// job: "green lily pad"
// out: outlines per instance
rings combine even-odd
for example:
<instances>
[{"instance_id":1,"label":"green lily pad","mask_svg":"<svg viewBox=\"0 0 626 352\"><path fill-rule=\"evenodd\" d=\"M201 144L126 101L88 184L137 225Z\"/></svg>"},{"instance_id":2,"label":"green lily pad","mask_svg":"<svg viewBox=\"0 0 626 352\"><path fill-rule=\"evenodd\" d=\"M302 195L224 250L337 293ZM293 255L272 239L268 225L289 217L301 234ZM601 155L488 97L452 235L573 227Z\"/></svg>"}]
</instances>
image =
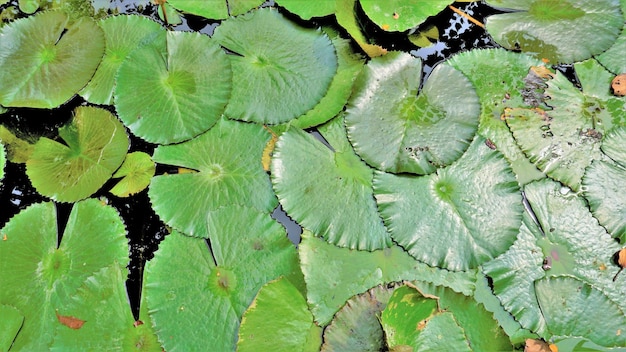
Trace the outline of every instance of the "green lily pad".
<instances>
[{"instance_id":1,"label":"green lily pad","mask_svg":"<svg viewBox=\"0 0 626 352\"><path fill-rule=\"evenodd\" d=\"M24 321L24 317L19 310L14 307L7 305L0 305L0 315L4 318L0 322L0 350L4 351L8 351L13 343L17 335L22 327Z\"/></svg>"},{"instance_id":2,"label":"green lily pad","mask_svg":"<svg viewBox=\"0 0 626 352\"><path fill-rule=\"evenodd\" d=\"M10 220L0 231L4 237L0 244L0 278L0 304L7 304L19 309L25 318L23 326L14 342L13 350L47 351L53 339L55 327L59 323L56 311L62 309L85 281L103 268L117 263L123 267L128 264L128 245L125 228L118 214L113 208L94 199L90 199L74 204L60 243L58 243L56 208L53 203L42 203L33 205L23 210Z\"/></svg>"},{"instance_id":3,"label":"green lily pad","mask_svg":"<svg viewBox=\"0 0 626 352\"><path fill-rule=\"evenodd\" d=\"M593 214L612 236L619 238L620 243L626 243L626 200L623 196L623 192L626 187L626 148L624 148L624 140L626 140L626 126L612 130L605 138L601 149L613 159L611 160L596 160L587 168L582 182L584 193Z\"/></svg>"},{"instance_id":4,"label":"green lily pad","mask_svg":"<svg viewBox=\"0 0 626 352\"><path fill-rule=\"evenodd\" d=\"M286 237L284 228L268 216L247 208L226 207L215 212L219 215L210 225L210 249L204 239L185 236L175 232L166 237L152 260L147 263L144 278L146 299L155 330L165 350L176 348L184 350L201 350L208 346L217 351L234 350L241 317L260 288L266 283L283 275L293 282L297 282L299 273L297 254L293 245ZM198 327L202 327L202 334L198 334ZM293 285L302 289L302 283Z\"/></svg>"},{"instance_id":5,"label":"green lily pad","mask_svg":"<svg viewBox=\"0 0 626 352\"><path fill-rule=\"evenodd\" d=\"M121 15L117 16L111 16L101 20L98 23L104 34L106 45L104 56L93 77L89 82L79 93L85 100L95 104L102 104L111 105L113 102L113 95L115 83L115 77L119 68L128 55L135 49L159 34L162 30L161 25L145 16L133 15Z\"/></svg>"},{"instance_id":6,"label":"green lily pad","mask_svg":"<svg viewBox=\"0 0 626 352\"><path fill-rule=\"evenodd\" d=\"M307 288L307 300L316 319L320 326L328 325L334 315L344 304L351 297L383 283L407 280L419 280L449 287L455 291L470 295L474 289L475 271L461 272L450 272L444 269L429 266L416 260L409 255L400 247L396 246L371 252L352 250L335 246L315 237L309 231L303 231L302 240L299 246L300 260ZM327 270L331 262L334 270Z\"/></svg>"},{"instance_id":7,"label":"green lily pad","mask_svg":"<svg viewBox=\"0 0 626 352\"><path fill-rule=\"evenodd\" d=\"M84 282L68 302L57 309L57 314L67 317L71 317L86 322L79 329L72 328L59 322L56 324L56 333L50 351L86 350L99 351L112 350L135 351L163 351L151 326L147 324L141 324L135 321L131 312L126 291L126 270L117 265L112 265L101 270ZM145 318L140 316L140 322Z\"/></svg>"},{"instance_id":8,"label":"green lily pad","mask_svg":"<svg viewBox=\"0 0 626 352\"><path fill-rule=\"evenodd\" d=\"M381 46L370 43L362 31L360 21L357 17L356 10L357 0L335 0L335 16L338 24L343 27L359 46L369 57L376 57L387 54L387 50Z\"/></svg>"},{"instance_id":9,"label":"green lily pad","mask_svg":"<svg viewBox=\"0 0 626 352\"><path fill-rule=\"evenodd\" d=\"M317 105L326 93L337 69L337 57L330 39L319 31L298 26L284 17L276 9L264 8L224 21L215 31L213 38L221 45L237 55L230 55L233 71L233 92L225 113L230 118L266 124L276 124L286 122L303 114ZM311 55L301 55L301 53L311 53Z\"/></svg>"},{"instance_id":10,"label":"green lily pad","mask_svg":"<svg viewBox=\"0 0 626 352\"><path fill-rule=\"evenodd\" d=\"M239 330L239 338L237 342L237 350L242 352L249 351L253 352L260 351L298 351L309 352L320 351L322 329L313 322L313 317L301 292L285 278L279 278L263 286L248 309L244 313Z\"/></svg>"},{"instance_id":11,"label":"green lily pad","mask_svg":"<svg viewBox=\"0 0 626 352\"><path fill-rule=\"evenodd\" d=\"M618 268L610 263L613 255L620 247L590 213L585 200L566 187L547 179L528 184L525 188L525 193L539 225L535 224L527 212L517 240L510 250L494 260L483 265L484 272L493 279L494 292L498 297L507 311L514 315L523 327L535 332L545 338L549 338L551 330L548 317L536 302L546 298L538 297L546 291L540 291L537 287L539 280L545 277L562 276L571 276L600 290L624 310L626 304L622 303L626 289L621 285L616 285L612 280Z\"/></svg>"},{"instance_id":12,"label":"green lily pad","mask_svg":"<svg viewBox=\"0 0 626 352\"><path fill-rule=\"evenodd\" d=\"M12 132L4 126L0 124L0 141L4 146L6 152L5 156L6 160L16 163L25 163L30 157L34 148L34 144L27 140L18 137Z\"/></svg>"},{"instance_id":13,"label":"green lily pad","mask_svg":"<svg viewBox=\"0 0 626 352\"><path fill-rule=\"evenodd\" d=\"M331 322L324 330L324 343L321 349L322 352L338 351L347 352L377 352L383 350L386 345L385 340L384 332L379 319L382 312L385 308L392 294L399 285L393 284L387 285L379 285L368 290L349 299L341 309L336 313Z\"/></svg>"},{"instance_id":14,"label":"green lily pad","mask_svg":"<svg viewBox=\"0 0 626 352\"><path fill-rule=\"evenodd\" d=\"M278 202L273 192L269 178L261 166L262 151L270 138L270 134L258 125L229 120L222 118L214 127L207 132L187 142L168 146L160 146L154 151L153 160L158 163L172 165L190 169L196 172L156 176L152 179L148 194L154 209L164 222L187 235L207 238L208 234L204 220L209 213L223 206L232 205L244 205L269 213L275 208Z\"/></svg>"},{"instance_id":15,"label":"green lily pad","mask_svg":"<svg viewBox=\"0 0 626 352\"><path fill-rule=\"evenodd\" d=\"M620 9L620 4L618 0L487 0L488 4L495 7L513 10L513 12L493 15L486 18L486 29L496 42L505 48L521 50L539 59L543 58L547 59L552 63L571 63L584 60L601 53L613 45L621 30L624 22Z\"/></svg>"},{"instance_id":16,"label":"green lily pad","mask_svg":"<svg viewBox=\"0 0 626 352\"><path fill-rule=\"evenodd\" d=\"M129 145L129 141L124 127L109 111L99 108L82 106L75 109L73 121L69 124L59 129L59 134L65 143L61 143L45 137L39 139L27 164L26 172L33 185L39 193L61 202L73 202L87 197L94 193L110 178L113 173L122 163L126 155Z\"/></svg>"},{"instance_id":17,"label":"green lily pad","mask_svg":"<svg viewBox=\"0 0 626 352\"><path fill-rule=\"evenodd\" d=\"M593 59L575 65L582 85L582 92L577 88L561 73L557 73L555 77L548 80L545 95L550 99L545 102L551 105L552 110L545 110L541 108L513 108L505 112L506 121L517 143L535 165L550 177L567 185L577 192L586 167L595 159L601 158L600 147L603 135L614 126L626 124L626 119L623 114L626 100L609 95L609 89L612 76Z\"/></svg>"},{"instance_id":18,"label":"green lily pad","mask_svg":"<svg viewBox=\"0 0 626 352\"><path fill-rule=\"evenodd\" d=\"M506 251L515 240L520 224L523 208L520 191L514 175L502 154L489 148L482 137L477 137L467 151L457 162L446 168L439 169L436 174L421 176L396 175L377 172L374 176L374 190L380 213L393 239L415 258L430 265L456 271L474 268Z\"/></svg>"},{"instance_id":19,"label":"green lily pad","mask_svg":"<svg viewBox=\"0 0 626 352\"><path fill-rule=\"evenodd\" d=\"M509 161L520 185L545 177L527 158L516 143L505 121L501 119L504 109L525 106L522 93L525 89L525 77L532 66L539 66L543 63L526 55L502 49L487 49L466 51L452 57L447 63L464 73L475 87L481 103L481 112L478 133L490 141Z\"/></svg>"},{"instance_id":20,"label":"green lily pad","mask_svg":"<svg viewBox=\"0 0 626 352\"><path fill-rule=\"evenodd\" d=\"M427 174L456 160L465 152L477 129L480 110L479 100L469 80L460 72L448 65L440 65L435 68L418 94L422 69L421 61L407 53L395 52L380 58L373 59L367 64L355 83L355 92L349 104L346 115L346 125L349 138L356 152L370 165L380 170L397 173L404 172Z\"/></svg>"},{"instance_id":21,"label":"green lily pad","mask_svg":"<svg viewBox=\"0 0 626 352\"><path fill-rule=\"evenodd\" d=\"M263 0L206 0L202 1L192 0L168 0L168 4L179 10L210 19L225 19L231 16L237 16L263 4Z\"/></svg>"},{"instance_id":22,"label":"green lily pad","mask_svg":"<svg viewBox=\"0 0 626 352\"><path fill-rule=\"evenodd\" d=\"M372 184L373 172L352 150L346 137L342 118L337 118L318 129L331 146L332 150L311 135L297 128L292 128L282 134L276 144L271 166L272 184L283 208L290 216L302 226L331 243L341 247L363 250L372 250L385 248L391 246L391 240L377 212L376 204L373 197Z\"/></svg>"},{"instance_id":23,"label":"green lily pad","mask_svg":"<svg viewBox=\"0 0 626 352\"><path fill-rule=\"evenodd\" d=\"M624 27L620 35L612 46L604 52L596 57L600 63L614 74L626 73L626 58L623 54L626 50L626 27ZM626 1L621 0L621 7L623 18L626 23Z\"/></svg>"},{"instance_id":24,"label":"green lily pad","mask_svg":"<svg viewBox=\"0 0 626 352\"><path fill-rule=\"evenodd\" d=\"M138 193L147 188L150 183L151 179L154 175L156 170L156 166L148 154L141 152L133 152L128 154L119 169L113 174L112 178L123 178L109 191L113 194L119 197L126 197Z\"/></svg>"},{"instance_id":25,"label":"green lily pad","mask_svg":"<svg viewBox=\"0 0 626 352\"><path fill-rule=\"evenodd\" d=\"M104 33L91 18L84 17L72 22L63 11L48 11L26 18L17 20L0 28L0 68L0 106L13 107L54 108L66 102L88 83L102 59L105 47Z\"/></svg>"},{"instance_id":26,"label":"green lily pad","mask_svg":"<svg viewBox=\"0 0 626 352\"><path fill-rule=\"evenodd\" d=\"M315 1L289 0L280 0L278 5L297 15L304 20L309 20L313 17L324 17L333 14L335 11L335 0Z\"/></svg>"},{"instance_id":27,"label":"green lily pad","mask_svg":"<svg viewBox=\"0 0 626 352\"><path fill-rule=\"evenodd\" d=\"M412 1L400 0L389 0L385 1L369 0L360 0L360 3L366 15L375 23L384 30L389 31L397 31L402 32L414 27L416 27L425 22L427 18L438 14L454 1L447 0Z\"/></svg>"},{"instance_id":28,"label":"green lily pad","mask_svg":"<svg viewBox=\"0 0 626 352\"><path fill-rule=\"evenodd\" d=\"M117 74L114 101L121 120L136 135L150 142L166 144L184 141L196 136L212 127L219 119L223 113L231 93L231 71L229 59L216 42L207 36L198 33L166 31L162 29L151 42L132 51L120 67Z\"/></svg>"}]
</instances>

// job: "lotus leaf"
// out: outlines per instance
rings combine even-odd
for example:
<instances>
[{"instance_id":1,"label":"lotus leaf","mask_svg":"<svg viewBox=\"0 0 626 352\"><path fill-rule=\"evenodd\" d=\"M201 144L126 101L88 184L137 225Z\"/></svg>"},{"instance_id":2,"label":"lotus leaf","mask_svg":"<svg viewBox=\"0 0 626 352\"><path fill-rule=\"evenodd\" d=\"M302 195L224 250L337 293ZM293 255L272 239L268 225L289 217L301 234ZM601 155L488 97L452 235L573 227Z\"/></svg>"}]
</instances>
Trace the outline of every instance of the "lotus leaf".
<instances>
[{"instance_id":1,"label":"lotus leaf","mask_svg":"<svg viewBox=\"0 0 626 352\"><path fill-rule=\"evenodd\" d=\"M487 3L498 8L512 10L512 12L496 14L488 17L486 21L486 29L497 43L508 49L521 50L539 59L545 58L552 63L571 63L584 60L601 53L610 47L615 41L622 28L624 20L621 13L619 0L488 0Z\"/></svg>"},{"instance_id":2,"label":"lotus leaf","mask_svg":"<svg viewBox=\"0 0 626 352\"><path fill-rule=\"evenodd\" d=\"M13 107L54 108L66 102L85 86L92 77L102 58L105 47L104 33L91 18L84 17L72 22L62 11L46 11L27 18L17 20L0 28L0 101L0 106Z\"/></svg>"},{"instance_id":3,"label":"lotus leaf","mask_svg":"<svg viewBox=\"0 0 626 352\"><path fill-rule=\"evenodd\" d=\"M165 349L201 350L208 346L217 351L235 350L237 331L243 313L253 300L255 295L264 284L283 275L292 282L302 281L296 250L285 235L284 228L267 215L248 208L224 207L216 212L218 216L210 225L210 247L204 239L185 236L175 232L167 236L161 244L153 259L146 264L144 290L149 311L157 336ZM302 291L302 282L293 284ZM202 334L198 334L198 326L203 328Z\"/></svg>"},{"instance_id":4,"label":"lotus leaf","mask_svg":"<svg viewBox=\"0 0 626 352\"><path fill-rule=\"evenodd\" d=\"M446 270L430 266L416 260L410 256L400 247L396 246L371 252L352 250L335 246L315 237L309 231L304 231L302 235L302 241L299 246L300 260L307 288L307 300L316 319L320 326L328 325L334 315L344 304L351 297L383 283L406 280L419 280L449 287L453 290L468 295L474 290L475 271L461 272L450 272ZM327 270L330 266L334 270Z\"/></svg>"},{"instance_id":5,"label":"lotus leaf","mask_svg":"<svg viewBox=\"0 0 626 352\"><path fill-rule=\"evenodd\" d=\"M71 123L59 129L59 134L65 144L43 137L36 143L32 154L28 160L26 172L33 185L39 193L61 202L73 202L87 197L94 193L110 178L113 173L122 163L126 155L129 145L129 141L124 126L108 111L100 108L80 106L76 110Z\"/></svg>"},{"instance_id":6,"label":"lotus leaf","mask_svg":"<svg viewBox=\"0 0 626 352\"><path fill-rule=\"evenodd\" d=\"M225 19L231 16L237 16L263 4L263 0L205 0L201 1L193 0L169 0L167 3L173 7L182 11L190 13L199 16L211 19Z\"/></svg>"},{"instance_id":7,"label":"lotus leaf","mask_svg":"<svg viewBox=\"0 0 626 352\"><path fill-rule=\"evenodd\" d=\"M302 226L331 243L341 247L363 250L372 250L385 248L391 246L391 240L377 212L372 190L373 171L354 153L346 137L342 118L337 117L318 129L330 144L332 150L311 135L297 128L292 128L281 135L276 145L271 167L272 181L276 193L284 210Z\"/></svg>"},{"instance_id":8,"label":"lotus leaf","mask_svg":"<svg viewBox=\"0 0 626 352\"><path fill-rule=\"evenodd\" d=\"M612 279L618 268L611 264L611 256L620 248L606 231L589 212L585 200L566 187L550 180L544 179L527 185L524 191L537 220L536 224L527 212L517 241L507 252L483 266L485 273L493 279L494 292L503 304L504 308L514 315L523 327L534 331L544 338L561 334L555 327L542 302L552 299L547 296L559 297L553 291L542 289L539 281L545 278L568 276L575 278L578 286L585 284L599 290L624 311L623 297L626 292L622 285L615 285ZM587 314L579 309L577 323L591 331L597 323L590 324L582 317ZM614 331L605 330L606 342L613 339ZM551 309L565 309L559 304ZM607 345L596 339L592 341L602 345ZM565 284L564 291L568 290Z\"/></svg>"},{"instance_id":9,"label":"lotus leaf","mask_svg":"<svg viewBox=\"0 0 626 352\"><path fill-rule=\"evenodd\" d=\"M109 191L113 194L119 197L127 197L133 194L140 192L149 186L151 178L154 176L156 168L149 155L142 152L134 152L127 154L126 158L118 170L113 174L112 178L123 178Z\"/></svg>"},{"instance_id":10,"label":"lotus leaf","mask_svg":"<svg viewBox=\"0 0 626 352\"><path fill-rule=\"evenodd\" d=\"M78 329L71 328L60 323L56 323L56 333L50 351L84 350L99 351L114 350L131 351L135 350L146 351L162 351L161 347L148 321L146 316L140 316L140 321L136 322L131 313L125 286L126 270L117 265L112 265L99 271L82 284L68 302L58 309L57 314L85 321L84 325Z\"/></svg>"},{"instance_id":11,"label":"lotus leaf","mask_svg":"<svg viewBox=\"0 0 626 352\"><path fill-rule=\"evenodd\" d=\"M524 79L531 67L542 65L541 61L532 58L524 54L515 53L502 49L487 49L466 51L452 57L447 63L464 73L475 87L481 103L481 112L478 133L492 142L496 149L503 153L509 162L521 185L545 176L527 159L516 143L505 122L501 118L505 108L524 107L523 92L527 88Z\"/></svg>"},{"instance_id":12,"label":"lotus leaf","mask_svg":"<svg viewBox=\"0 0 626 352\"><path fill-rule=\"evenodd\" d=\"M346 125L349 138L355 150L368 164L381 170L395 173L404 172L423 174L433 173L437 168L448 165L460 157L467 148L476 131L480 112L479 100L469 80L460 72L448 65L439 65L432 72L419 93L422 62L408 53L394 52L383 57L373 59L367 64L355 83L355 91L346 114Z\"/></svg>"},{"instance_id":13,"label":"lotus leaf","mask_svg":"<svg viewBox=\"0 0 626 352\"><path fill-rule=\"evenodd\" d=\"M489 148L482 137L477 137L463 156L449 167L440 169L434 174L423 176L396 175L377 172L374 176L374 191L380 212L392 238L415 258L430 265L457 271L474 268L506 251L514 241L519 229L523 208L518 185L508 163L500 153Z\"/></svg>"},{"instance_id":14,"label":"lotus leaf","mask_svg":"<svg viewBox=\"0 0 626 352\"><path fill-rule=\"evenodd\" d=\"M335 16L339 25L345 29L366 54L370 57L376 57L387 54L387 50L379 45L371 44L362 32L359 21L357 17L355 8L358 0L336 0L335 2L336 10Z\"/></svg>"},{"instance_id":15,"label":"lotus leaf","mask_svg":"<svg viewBox=\"0 0 626 352\"><path fill-rule=\"evenodd\" d=\"M144 16L134 15L124 15L120 16L113 16L103 19L98 22L104 33L106 44L106 49L101 62L93 77L79 94L88 101L95 104L112 104L116 74L122 63L133 50L151 40L161 32L161 26L156 22Z\"/></svg>"},{"instance_id":16,"label":"lotus leaf","mask_svg":"<svg viewBox=\"0 0 626 352\"><path fill-rule=\"evenodd\" d=\"M289 11L297 15L304 20L308 20L314 17L322 17L330 15L335 12L335 0L312 1L292 0L282 0L277 3Z\"/></svg>"},{"instance_id":17,"label":"lotus leaf","mask_svg":"<svg viewBox=\"0 0 626 352\"><path fill-rule=\"evenodd\" d=\"M168 32L163 30L153 35L152 41L132 51L120 67L117 74L114 101L121 120L136 135L150 142L166 144L184 141L196 136L212 127L219 119L223 113L231 93L231 73L230 62L226 55L216 42L207 36L198 33L180 32Z\"/></svg>"},{"instance_id":18,"label":"lotus leaf","mask_svg":"<svg viewBox=\"0 0 626 352\"><path fill-rule=\"evenodd\" d=\"M239 338L237 342L237 350L242 352L249 351L253 352L260 351L282 351L289 352L294 351L315 352L320 350L322 330L313 322L313 317L301 292L285 278L280 278L270 282L263 286L243 316L239 330Z\"/></svg>"},{"instance_id":19,"label":"lotus leaf","mask_svg":"<svg viewBox=\"0 0 626 352\"><path fill-rule=\"evenodd\" d=\"M286 122L303 114L317 105L326 93L337 69L337 56L330 39L319 31L298 26L284 17L275 9L266 8L226 20L215 30L214 37L222 46L235 54L230 56L233 69L233 92L225 114L231 118L267 124L276 124Z\"/></svg>"},{"instance_id":20,"label":"lotus leaf","mask_svg":"<svg viewBox=\"0 0 626 352\"><path fill-rule=\"evenodd\" d=\"M207 132L187 142L168 146L160 146L154 151L153 160L158 163L172 165L192 170L196 172L154 176L149 187L149 196L154 210L165 223L188 235L208 238L205 220L207 214L223 206L230 205L245 205L269 213L277 206L277 199L273 193L269 179L262 167L261 161L263 149L270 138L270 134L258 125L229 120L222 118L214 127Z\"/></svg>"},{"instance_id":21,"label":"lotus leaf","mask_svg":"<svg viewBox=\"0 0 626 352\"><path fill-rule=\"evenodd\" d=\"M19 310L11 306L7 305L0 305L0 316L4 317L0 323L0 350L4 351L8 351L13 343L18 333L22 327L24 321L24 317Z\"/></svg>"},{"instance_id":22,"label":"lotus leaf","mask_svg":"<svg viewBox=\"0 0 626 352\"><path fill-rule=\"evenodd\" d=\"M445 7L453 2L449 0L434 0L426 1L412 0L408 1L404 0L389 0L385 1L369 0L360 0L360 3L366 15L375 23L384 30L389 31L396 31L403 32L413 27L417 27L424 22L429 17L434 16L443 10Z\"/></svg>"},{"instance_id":23,"label":"lotus leaf","mask_svg":"<svg viewBox=\"0 0 626 352\"><path fill-rule=\"evenodd\" d=\"M114 209L94 199L90 199L75 203L69 216L60 244L58 242L56 209L53 203L41 203L30 206L11 219L0 231L3 235L3 239L0 243L0 272L12 274L0 276L0 304L8 304L18 309L24 317L24 324L14 342L12 349L38 351L47 350L53 339L55 328L58 323L57 313L63 315L62 309L85 281L103 268L117 263L124 268L128 262L128 246L123 223Z\"/></svg>"}]
</instances>

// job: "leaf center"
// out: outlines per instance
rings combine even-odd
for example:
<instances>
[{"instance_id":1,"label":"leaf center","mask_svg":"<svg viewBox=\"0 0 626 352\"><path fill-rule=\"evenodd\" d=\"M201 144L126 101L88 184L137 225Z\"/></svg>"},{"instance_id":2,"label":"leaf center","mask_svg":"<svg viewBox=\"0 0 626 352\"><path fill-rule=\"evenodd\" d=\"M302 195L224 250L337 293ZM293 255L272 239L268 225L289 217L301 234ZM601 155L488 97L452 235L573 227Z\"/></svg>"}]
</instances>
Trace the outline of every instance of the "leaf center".
<instances>
[{"instance_id":1,"label":"leaf center","mask_svg":"<svg viewBox=\"0 0 626 352\"><path fill-rule=\"evenodd\" d=\"M235 274L231 271L227 269L218 266L214 268L209 278L208 285L212 292L226 296L235 290L237 286L237 282Z\"/></svg>"},{"instance_id":2,"label":"leaf center","mask_svg":"<svg viewBox=\"0 0 626 352\"><path fill-rule=\"evenodd\" d=\"M55 282L60 279L69 272L70 261L66 253L60 249L56 249L51 253L50 253L43 258L40 269L45 282L47 283L48 288L52 288Z\"/></svg>"},{"instance_id":3,"label":"leaf center","mask_svg":"<svg viewBox=\"0 0 626 352\"><path fill-rule=\"evenodd\" d=\"M410 96L401 103L400 113L402 119L415 121L418 125L427 126L433 125L445 117L446 113L434 105L429 103L426 97L422 95L418 96Z\"/></svg>"}]
</instances>

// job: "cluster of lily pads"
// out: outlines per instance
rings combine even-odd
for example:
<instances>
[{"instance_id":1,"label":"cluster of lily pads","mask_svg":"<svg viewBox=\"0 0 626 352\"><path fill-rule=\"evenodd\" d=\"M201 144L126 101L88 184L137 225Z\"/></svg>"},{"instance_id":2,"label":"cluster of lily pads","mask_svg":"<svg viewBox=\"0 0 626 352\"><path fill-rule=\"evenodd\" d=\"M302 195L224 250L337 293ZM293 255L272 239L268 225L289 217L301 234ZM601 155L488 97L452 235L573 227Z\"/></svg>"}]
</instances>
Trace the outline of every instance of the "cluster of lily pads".
<instances>
[{"instance_id":1,"label":"cluster of lily pads","mask_svg":"<svg viewBox=\"0 0 626 352\"><path fill-rule=\"evenodd\" d=\"M626 0L491 0L486 3L503 11L486 19L485 28L501 48L465 51L437 65L425 79L422 61L408 53L389 51L368 39L358 23L359 10L383 31L414 33L421 23L450 5L451 1L278 1L275 7L259 7L264 1L207 1L169 0L160 7L170 21L182 12L222 21L212 35L171 31L150 18L137 15L110 16L98 20L62 10L36 11L38 2L26 2L35 14L0 27L0 108L57 108L78 94L86 101L55 137L28 141L0 125L0 181L6 161L26 164L26 173L37 191L51 200L26 207L0 230L0 350L112 349L249 351L510 350L530 345L555 344L561 350L617 350L626 345L626 287L612 258L626 238L626 99L610 88L616 76L626 71ZM109 192L121 198L147 189L153 209L172 230L145 268L139 321L133 318L124 287L129 259L125 226L115 209L93 195L112 178L121 179ZM297 250L270 214L279 204L305 230ZM153 154L129 151L129 133L157 146ZM57 202L74 204L62 234L57 233ZM332 16L338 25L318 28L309 19ZM554 68L559 64L571 64L576 74L573 80ZM155 163L175 167L179 172L155 175ZM307 133L313 126L323 138Z\"/></svg>"}]
</instances>

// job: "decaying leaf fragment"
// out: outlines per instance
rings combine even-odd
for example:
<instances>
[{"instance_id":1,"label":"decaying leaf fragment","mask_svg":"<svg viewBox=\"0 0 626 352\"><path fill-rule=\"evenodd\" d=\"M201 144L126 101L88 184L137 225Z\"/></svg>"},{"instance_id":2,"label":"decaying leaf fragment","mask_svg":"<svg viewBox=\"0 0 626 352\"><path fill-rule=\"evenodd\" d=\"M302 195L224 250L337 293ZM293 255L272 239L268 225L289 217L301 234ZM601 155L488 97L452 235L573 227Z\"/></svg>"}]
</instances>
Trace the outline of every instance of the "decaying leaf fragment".
<instances>
[{"instance_id":1,"label":"decaying leaf fragment","mask_svg":"<svg viewBox=\"0 0 626 352\"><path fill-rule=\"evenodd\" d=\"M558 352L558 347L543 340L539 339L526 339L525 344L524 352Z\"/></svg>"},{"instance_id":2,"label":"decaying leaf fragment","mask_svg":"<svg viewBox=\"0 0 626 352\"><path fill-rule=\"evenodd\" d=\"M626 94L626 73L623 73L618 75L612 80L611 87L614 95L619 96L625 96Z\"/></svg>"},{"instance_id":3,"label":"decaying leaf fragment","mask_svg":"<svg viewBox=\"0 0 626 352\"><path fill-rule=\"evenodd\" d=\"M613 278L613 282L614 281L618 278L617 277L626 266L626 248L622 248L621 250L614 254L614 261L620 266L619 270Z\"/></svg>"},{"instance_id":4,"label":"decaying leaf fragment","mask_svg":"<svg viewBox=\"0 0 626 352\"><path fill-rule=\"evenodd\" d=\"M81 328L85 322L85 321L75 317L71 316L66 316L60 315L57 310L56 314L58 321L62 324L72 329L76 330Z\"/></svg>"}]
</instances>

